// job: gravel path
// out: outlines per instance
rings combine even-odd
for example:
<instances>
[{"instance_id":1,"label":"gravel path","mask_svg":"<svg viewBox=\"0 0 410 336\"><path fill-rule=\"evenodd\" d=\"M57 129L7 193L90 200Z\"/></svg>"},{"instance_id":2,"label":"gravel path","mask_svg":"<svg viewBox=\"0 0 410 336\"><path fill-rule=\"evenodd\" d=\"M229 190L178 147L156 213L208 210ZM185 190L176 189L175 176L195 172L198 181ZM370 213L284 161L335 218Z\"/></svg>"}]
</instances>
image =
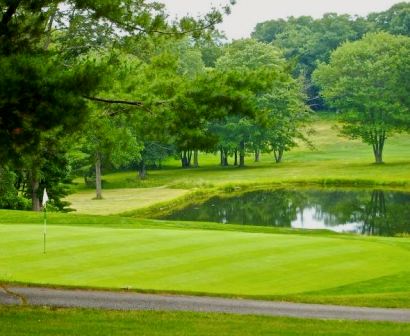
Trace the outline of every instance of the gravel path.
<instances>
[{"instance_id":1,"label":"gravel path","mask_svg":"<svg viewBox=\"0 0 410 336\"><path fill-rule=\"evenodd\" d=\"M42 288L32 287L8 287L2 286L0 290L0 304L7 305L24 305L43 306L89 308L120 310L149 310L172 311L217 312L240 314L251 314L273 316L283 316L305 318L364 320L401 322L410 322L410 309L395 309L352 307L325 305L291 303L241 299L230 299L210 297L144 294L128 292L92 291Z\"/></svg>"}]
</instances>

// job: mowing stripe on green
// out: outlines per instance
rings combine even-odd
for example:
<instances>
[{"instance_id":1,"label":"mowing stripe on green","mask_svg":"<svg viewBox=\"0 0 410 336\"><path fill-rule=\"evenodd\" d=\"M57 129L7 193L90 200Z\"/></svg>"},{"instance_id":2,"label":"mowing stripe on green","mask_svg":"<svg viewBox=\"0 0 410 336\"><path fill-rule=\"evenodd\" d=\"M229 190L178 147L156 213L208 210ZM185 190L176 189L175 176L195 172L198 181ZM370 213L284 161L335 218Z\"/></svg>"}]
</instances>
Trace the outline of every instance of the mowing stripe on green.
<instances>
[{"instance_id":1,"label":"mowing stripe on green","mask_svg":"<svg viewBox=\"0 0 410 336\"><path fill-rule=\"evenodd\" d=\"M118 288L129 287L141 289L166 290L241 295L282 295L318 291L392 275L408 270L410 265L410 251L384 242L386 240L309 236L200 230L126 229L88 228L56 226L50 227L48 235L48 250L45 256L42 252L42 233L40 225L0 225L0 280L45 284Z\"/></svg>"}]
</instances>

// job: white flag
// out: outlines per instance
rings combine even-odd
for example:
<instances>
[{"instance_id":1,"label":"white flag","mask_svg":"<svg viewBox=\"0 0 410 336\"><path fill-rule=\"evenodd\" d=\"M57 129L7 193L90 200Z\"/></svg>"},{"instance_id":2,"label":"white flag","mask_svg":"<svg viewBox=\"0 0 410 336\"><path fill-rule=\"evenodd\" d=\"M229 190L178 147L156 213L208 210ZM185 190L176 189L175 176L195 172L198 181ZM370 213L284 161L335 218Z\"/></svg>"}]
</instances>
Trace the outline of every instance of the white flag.
<instances>
[{"instance_id":1,"label":"white flag","mask_svg":"<svg viewBox=\"0 0 410 336\"><path fill-rule=\"evenodd\" d=\"M44 207L48 201L49 200L46 189L45 187L44 189L42 202L42 206Z\"/></svg>"}]
</instances>

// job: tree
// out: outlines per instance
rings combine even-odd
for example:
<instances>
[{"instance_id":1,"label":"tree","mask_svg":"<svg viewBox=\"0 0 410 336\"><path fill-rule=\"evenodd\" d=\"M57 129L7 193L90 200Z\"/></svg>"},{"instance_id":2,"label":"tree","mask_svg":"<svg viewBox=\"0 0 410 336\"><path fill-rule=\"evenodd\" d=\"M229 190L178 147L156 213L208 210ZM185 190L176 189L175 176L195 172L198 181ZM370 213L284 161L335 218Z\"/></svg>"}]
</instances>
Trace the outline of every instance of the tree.
<instances>
[{"instance_id":1,"label":"tree","mask_svg":"<svg viewBox=\"0 0 410 336\"><path fill-rule=\"evenodd\" d=\"M406 2L403 2L396 4L386 11L378 13L371 13L368 17L368 21L375 24L376 28L395 35L403 35L410 36L410 3Z\"/></svg>"},{"instance_id":2,"label":"tree","mask_svg":"<svg viewBox=\"0 0 410 336\"><path fill-rule=\"evenodd\" d=\"M118 103L140 108L146 103L142 98L134 95L131 101L109 97L95 97L95 93L102 93L110 83L102 82L106 69L98 62L89 61L84 55L97 51L104 53L121 46L126 37L143 37L157 35L180 37L188 34L195 37L206 35L221 21L223 12L229 12L229 6L210 12L198 20L187 16L172 24L167 23L163 5L156 2L141 0L120 0L106 1L84 0L0 0L0 65L3 73L0 79L0 160L10 165L15 171L26 159L25 166L30 165L33 205L33 209L39 209L38 190L44 172L36 168L43 159L40 154L43 147L43 135L50 132L56 137L76 132L79 125L85 124L90 111L87 101L91 100L106 104Z\"/></svg>"},{"instance_id":3,"label":"tree","mask_svg":"<svg viewBox=\"0 0 410 336\"><path fill-rule=\"evenodd\" d=\"M66 132L70 132L82 123L87 113L86 101L81 96L90 94L92 88L98 80L97 70L93 65L85 63L68 69L62 64L52 58L40 54L34 55L20 54L6 57L0 57L0 66L2 73L0 80L0 108L1 114L0 125L1 149L0 156L3 161L17 160L26 153L35 153L38 149L42 133L55 129Z\"/></svg>"},{"instance_id":4,"label":"tree","mask_svg":"<svg viewBox=\"0 0 410 336\"><path fill-rule=\"evenodd\" d=\"M272 91L260 98L260 105L269 111L268 115L262 129L262 133L261 138L267 143L267 147L266 151L273 152L276 163L282 162L284 153L297 146L297 140L301 140L311 147L312 146L304 131L306 123L310 118L311 111L305 103L306 95L303 91L303 85L300 80L295 80L289 76L287 81L273 85Z\"/></svg>"},{"instance_id":5,"label":"tree","mask_svg":"<svg viewBox=\"0 0 410 336\"><path fill-rule=\"evenodd\" d=\"M138 35L142 36L160 34L171 36L182 36L186 33L196 36L204 35L222 20L222 11L229 12L228 7L212 11L196 21L191 17L184 17L173 25L167 24L163 4L142 0L120 0L106 1L84 0L12 0L0 0L0 63L3 73L0 79L0 91L1 131L0 156L3 161L18 157L22 151L34 153L37 149L40 133L58 128L70 131L69 126L78 122L87 114L85 97L90 97L98 88L101 70L90 65L80 68L74 67L67 60L96 48L105 47L119 36Z\"/></svg>"},{"instance_id":6,"label":"tree","mask_svg":"<svg viewBox=\"0 0 410 336\"><path fill-rule=\"evenodd\" d=\"M6 167L0 167L0 209L12 209L25 210L30 208L29 201L19 194L19 190L16 186L18 179L17 174Z\"/></svg>"},{"instance_id":7,"label":"tree","mask_svg":"<svg viewBox=\"0 0 410 336\"><path fill-rule=\"evenodd\" d=\"M409 59L410 49L410 38L402 36L394 36L387 33L371 33L359 41L346 43L335 51L332 55L329 64L321 64L314 74L314 80L322 89L322 94L327 101L341 112L341 119L344 124L342 132L352 138L359 138L364 142L372 146L376 163L382 163L384 146L387 138L396 132L410 130L410 65Z\"/></svg>"},{"instance_id":8,"label":"tree","mask_svg":"<svg viewBox=\"0 0 410 336\"><path fill-rule=\"evenodd\" d=\"M103 165L111 164L112 166L117 167L128 164L134 160L137 160L143 147L137 140L136 136L129 127L125 118L121 116L112 117L97 109L89 120L85 129L82 148L83 152L87 153L91 164L95 169L95 177L96 199L102 199L102 169Z\"/></svg>"},{"instance_id":9,"label":"tree","mask_svg":"<svg viewBox=\"0 0 410 336\"><path fill-rule=\"evenodd\" d=\"M331 53L343 43L347 41L355 41L360 39L367 33L371 32L384 31L396 35L410 35L410 5L407 1L393 5L388 11L370 14L366 17L343 15L338 15L334 13L326 13L322 18L314 19L310 16L290 17L285 20L281 19L262 22L257 24L252 34L253 38L266 43L270 43L284 50L285 57L296 62L295 75L303 74L307 78L308 92L312 107L316 110L321 110L326 108L323 101L319 99L319 90L311 81L311 75L320 62L328 62Z\"/></svg>"},{"instance_id":10,"label":"tree","mask_svg":"<svg viewBox=\"0 0 410 336\"><path fill-rule=\"evenodd\" d=\"M244 69L240 71L236 69L212 69L200 74L193 80L184 82L177 96L172 101L170 105L175 112L170 131L176 138L176 143L182 150L213 150L218 140L212 133L210 123L223 120L229 116L254 116L258 113L257 106L257 97L269 87L273 75L262 69L254 70ZM183 163L185 160L185 155L183 155Z\"/></svg>"},{"instance_id":11,"label":"tree","mask_svg":"<svg viewBox=\"0 0 410 336\"><path fill-rule=\"evenodd\" d=\"M271 20L263 22L257 24L253 31L251 37L261 42L270 43L276 39L277 35L283 32L287 28L288 24L286 20L282 19L276 20Z\"/></svg>"},{"instance_id":12,"label":"tree","mask_svg":"<svg viewBox=\"0 0 410 336\"><path fill-rule=\"evenodd\" d=\"M271 80L267 89L257 97L255 101L257 105L255 109L259 115L264 111L263 107L258 103L261 97L269 91L272 83L276 78L281 76L281 70L283 69L285 62L281 55L281 51L276 48L250 39L235 41L226 47L224 55L217 59L216 68L224 71L234 69L239 72L246 71L251 72L259 69L263 69L272 75ZM235 157L239 154L239 167L245 166L245 159L246 149L250 147L254 150L257 158L261 143L259 127L256 125L255 114L250 118L245 116L227 120L226 126L226 130L219 130L220 134L229 141L232 139L237 139L237 143L234 149ZM221 151L225 151L221 157L227 158L227 145L221 146ZM226 131L232 132L232 136L226 137ZM236 126L232 128L231 122L236 122Z\"/></svg>"},{"instance_id":13,"label":"tree","mask_svg":"<svg viewBox=\"0 0 410 336\"><path fill-rule=\"evenodd\" d=\"M282 55L281 51L276 47L252 40L239 40L228 46L225 55L218 59L217 66L222 69L234 69L252 71L259 69L264 69L272 74L269 84L265 91L256 97L258 115L251 119L238 120L239 127L234 130L242 132L242 137L238 144L240 159L239 165L243 167L246 147L255 153L255 161L259 161L259 154L261 150L274 151L278 163L281 161L284 151L289 149L296 145L295 138L303 138L298 129L306 118L308 110L304 104L305 97L300 82L293 79L291 75L291 68Z\"/></svg>"},{"instance_id":14,"label":"tree","mask_svg":"<svg viewBox=\"0 0 410 336\"><path fill-rule=\"evenodd\" d=\"M307 89L311 104L316 111L324 108L323 102L319 98L318 88L313 85L311 81L311 75L316 68L318 62L327 62L332 51L344 42L360 39L370 28L368 22L363 18L355 16L343 15L338 15L334 13L328 13L319 19L314 19L309 16L296 17L291 17L286 20L273 20L258 24L252 34L253 37L261 41L270 42L274 45L283 50L286 58L296 64L293 71L295 76L303 75L306 79Z\"/></svg>"}]
</instances>

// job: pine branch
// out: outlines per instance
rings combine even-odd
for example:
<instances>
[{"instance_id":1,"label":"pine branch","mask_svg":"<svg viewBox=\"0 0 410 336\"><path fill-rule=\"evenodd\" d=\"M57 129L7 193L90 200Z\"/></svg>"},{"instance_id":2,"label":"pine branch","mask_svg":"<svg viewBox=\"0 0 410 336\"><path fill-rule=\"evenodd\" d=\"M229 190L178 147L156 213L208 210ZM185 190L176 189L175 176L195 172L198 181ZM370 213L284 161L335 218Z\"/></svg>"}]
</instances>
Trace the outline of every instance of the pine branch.
<instances>
[{"instance_id":1,"label":"pine branch","mask_svg":"<svg viewBox=\"0 0 410 336\"><path fill-rule=\"evenodd\" d=\"M106 103L111 104L117 104L130 105L135 106L142 107L144 106L143 102L139 101L133 101L121 100L117 100L101 98L97 97L83 96L85 99L93 101Z\"/></svg>"}]
</instances>

